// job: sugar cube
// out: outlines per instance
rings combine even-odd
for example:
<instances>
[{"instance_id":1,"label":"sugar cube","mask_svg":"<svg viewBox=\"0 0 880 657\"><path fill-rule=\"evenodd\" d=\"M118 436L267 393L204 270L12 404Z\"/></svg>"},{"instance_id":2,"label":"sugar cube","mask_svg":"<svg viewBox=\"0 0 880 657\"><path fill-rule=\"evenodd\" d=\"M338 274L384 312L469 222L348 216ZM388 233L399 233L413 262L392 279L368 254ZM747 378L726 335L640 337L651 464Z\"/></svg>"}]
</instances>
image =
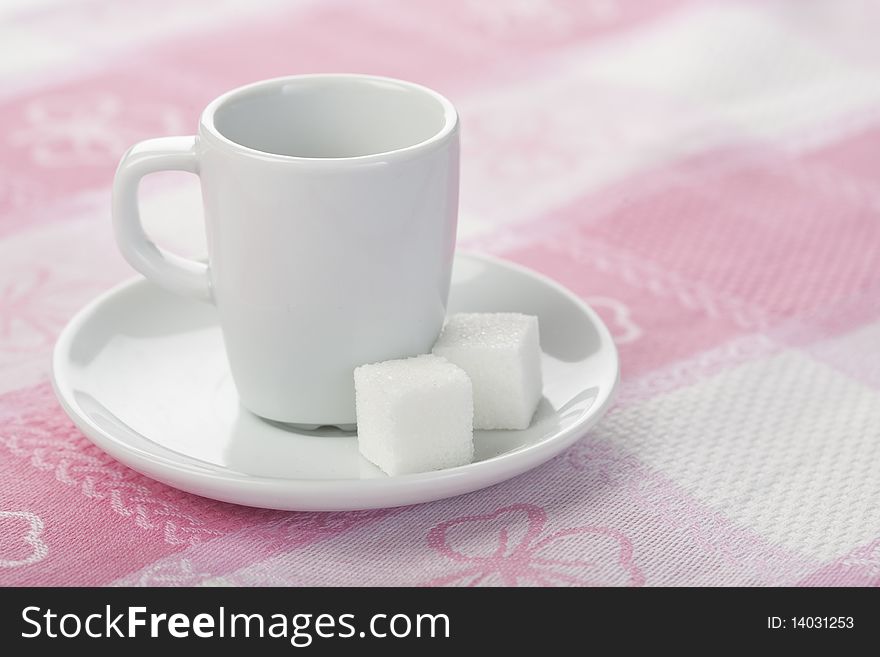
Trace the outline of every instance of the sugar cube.
<instances>
[{"instance_id":1,"label":"sugar cube","mask_svg":"<svg viewBox=\"0 0 880 657\"><path fill-rule=\"evenodd\" d=\"M359 450L363 456L389 475L396 475L442 469L467 464L473 460L473 393L470 380L462 369L442 358L430 354L360 366L354 372Z\"/></svg>"},{"instance_id":2,"label":"sugar cube","mask_svg":"<svg viewBox=\"0 0 880 657\"><path fill-rule=\"evenodd\" d=\"M542 394L541 360L537 317L518 313L461 313L450 316L433 350L434 354L445 358L462 368L471 379L474 395L474 429L524 429L529 426Z\"/></svg>"}]
</instances>

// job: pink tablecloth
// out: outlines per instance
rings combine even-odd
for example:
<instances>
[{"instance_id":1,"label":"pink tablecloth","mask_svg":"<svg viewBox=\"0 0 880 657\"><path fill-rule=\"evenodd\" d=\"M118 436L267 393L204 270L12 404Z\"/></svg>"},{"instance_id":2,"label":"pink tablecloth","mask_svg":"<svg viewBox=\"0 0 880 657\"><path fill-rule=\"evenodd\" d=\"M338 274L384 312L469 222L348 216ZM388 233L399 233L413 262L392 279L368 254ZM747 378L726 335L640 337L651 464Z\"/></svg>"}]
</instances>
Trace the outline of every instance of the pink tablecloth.
<instances>
[{"instance_id":1,"label":"pink tablecloth","mask_svg":"<svg viewBox=\"0 0 880 657\"><path fill-rule=\"evenodd\" d=\"M859 0L731 2L644 0L413 1L256 3L245 0L21 1L0 7L0 584L429 584L446 585L879 584L880 580L880 30L880 5ZM617 404L600 426L564 455L515 480L456 499L386 511L320 514L260 511L211 502L152 482L105 456L75 429L54 400L48 381L49 350L64 323L87 299L132 273L117 254L109 229L109 189L117 159L131 142L155 135L193 133L199 109L221 91L254 79L313 71L360 71L406 78L435 87L458 103L464 121L460 244L510 258L556 278L594 305L614 330L622 357L623 387ZM197 182L170 173L147 183L142 198L151 234L168 247L194 254L204 250Z\"/></svg>"}]
</instances>

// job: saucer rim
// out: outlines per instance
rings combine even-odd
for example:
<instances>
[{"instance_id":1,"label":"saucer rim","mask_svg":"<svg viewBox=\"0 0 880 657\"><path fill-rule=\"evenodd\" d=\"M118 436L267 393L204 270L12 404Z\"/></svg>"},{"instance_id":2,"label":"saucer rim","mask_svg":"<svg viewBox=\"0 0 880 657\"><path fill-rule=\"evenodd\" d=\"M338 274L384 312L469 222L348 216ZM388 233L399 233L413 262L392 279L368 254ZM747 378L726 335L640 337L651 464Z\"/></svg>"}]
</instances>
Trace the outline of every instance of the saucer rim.
<instances>
[{"instance_id":1,"label":"saucer rim","mask_svg":"<svg viewBox=\"0 0 880 657\"><path fill-rule=\"evenodd\" d=\"M570 426L536 443L461 466L426 472L363 479L345 478L304 479L253 475L226 469L207 462L203 465L177 460L145 450L115 436L95 423L76 401L69 379L61 374L67 366L72 343L85 323L110 300L140 286L156 287L140 275L130 278L101 293L76 312L61 331L53 348L50 378L56 396L63 410L90 441L126 466L173 487L206 496L182 486L176 479L163 475L163 470L196 479L214 488L220 485L211 495L212 499L241 504L241 495L222 496L223 489L240 488L247 494L255 488L276 489L279 495L294 498L299 494L312 496L317 494L342 499L353 493L372 495L410 493L404 500L394 503L372 503L367 498L356 504L316 504L293 500L295 504L268 507L261 503L253 506L291 510L345 510L383 508L439 499L478 490L522 474L546 462L572 445L598 422L612 405L619 388L620 378L619 354L608 327L589 305L560 283L530 268L490 255L457 250L454 257L474 260L517 272L538 280L571 301L590 319L600 336L600 342L609 345L615 368L614 382L607 386L601 386L591 407ZM428 483L445 489L459 480L473 478L472 487L449 493L434 494L424 488ZM181 454L189 461L198 459Z\"/></svg>"}]
</instances>

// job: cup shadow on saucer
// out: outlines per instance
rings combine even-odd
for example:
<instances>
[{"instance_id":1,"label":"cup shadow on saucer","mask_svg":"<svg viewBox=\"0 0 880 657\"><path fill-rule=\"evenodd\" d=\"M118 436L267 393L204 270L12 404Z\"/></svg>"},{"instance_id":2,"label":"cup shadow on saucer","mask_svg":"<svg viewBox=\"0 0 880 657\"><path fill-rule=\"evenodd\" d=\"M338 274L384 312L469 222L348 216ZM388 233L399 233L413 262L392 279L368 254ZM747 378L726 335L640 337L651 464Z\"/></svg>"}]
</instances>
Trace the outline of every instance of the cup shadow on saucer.
<instances>
[{"instance_id":1,"label":"cup shadow on saucer","mask_svg":"<svg viewBox=\"0 0 880 657\"><path fill-rule=\"evenodd\" d=\"M260 421L287 432L303 435L334 437L351 437L356 435L357 424L325 425L290 423L281 422L264 418L254 415Z\"/></svg>"}]
</instances>

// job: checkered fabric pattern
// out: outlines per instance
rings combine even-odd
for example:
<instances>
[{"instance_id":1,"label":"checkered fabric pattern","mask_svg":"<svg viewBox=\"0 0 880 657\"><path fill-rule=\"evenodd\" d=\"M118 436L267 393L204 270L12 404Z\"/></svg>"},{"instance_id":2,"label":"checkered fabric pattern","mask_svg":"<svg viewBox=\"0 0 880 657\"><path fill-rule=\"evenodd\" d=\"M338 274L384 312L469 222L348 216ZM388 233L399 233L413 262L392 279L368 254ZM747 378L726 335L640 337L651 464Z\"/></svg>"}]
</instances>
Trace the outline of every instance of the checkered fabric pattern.
<instances>
[{"instance_id":1,"label":"checkered fabric pattern","mask_svg":"<svg viewBox=\"0 0 880 657\"><path fill-rule=\"evenodd\" d=\"M269 585L880 585L880 39L880 4L866 0L689 1L685 0L413 0L254 2L243 0L16 0L0 6L0 584ZM116 250L110 228L109 193L115 167L126 146L145 137L194 133L199 110L221 91L256 79L322 70L364 72L411 79L436 88L458 104L463 123L460 246L499 255L548 274L592 304L612 328L622 359L622 389L615 408L567 453L514 480L462 497L400 509L328 514L255 511L178 492L127 469L90 444L61 411L48 384L49 353L65 320L94 295L132 274ZM156 241L191 256L205 251L197 180L184 174L161 174L146 180L142 192L145 221Z\"/></svg>"}]
</instances>

